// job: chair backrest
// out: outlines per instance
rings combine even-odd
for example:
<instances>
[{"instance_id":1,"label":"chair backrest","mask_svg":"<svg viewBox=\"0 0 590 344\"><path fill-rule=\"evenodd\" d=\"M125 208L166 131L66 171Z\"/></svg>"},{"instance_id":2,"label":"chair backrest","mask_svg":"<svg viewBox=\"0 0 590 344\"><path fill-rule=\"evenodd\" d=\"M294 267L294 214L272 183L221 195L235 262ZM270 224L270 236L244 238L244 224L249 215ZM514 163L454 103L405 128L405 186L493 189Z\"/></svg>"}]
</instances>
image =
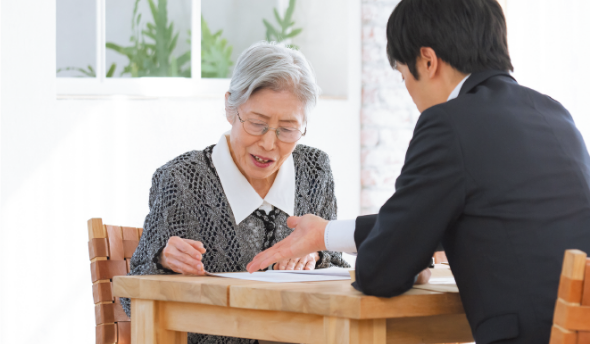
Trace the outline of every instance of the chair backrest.
<instances>
[{"instance_id":1,"label":"chair backrest","mask_svg":"<svg viewBox=\"0 0 590 344\"><path fill-rule=\"evenodd\" d=\"M555 309L553 325L551 335L550 344L590 344L590 259L587 258L587 254L579 250L567 250L565 254L559 286L558 297Z\"/></svg>"},{"instance_id":2,"label":"chair backrest","mask_svg":"<svg viewBox=\"0 0 590 344\"><path fill-rule=\"evenodd\" d=\"M119 275L126 275L129 271L131 258L139 242L142 232L141 228L104 225L99 217L88 220L88 228L89 240L88 245L91 264L92 289L95 307L96 333L96 344L130 344L131 329L130 320L122 309L119 298L113 297L112 292L112 277Z\"/></svg>"}]
</instances>

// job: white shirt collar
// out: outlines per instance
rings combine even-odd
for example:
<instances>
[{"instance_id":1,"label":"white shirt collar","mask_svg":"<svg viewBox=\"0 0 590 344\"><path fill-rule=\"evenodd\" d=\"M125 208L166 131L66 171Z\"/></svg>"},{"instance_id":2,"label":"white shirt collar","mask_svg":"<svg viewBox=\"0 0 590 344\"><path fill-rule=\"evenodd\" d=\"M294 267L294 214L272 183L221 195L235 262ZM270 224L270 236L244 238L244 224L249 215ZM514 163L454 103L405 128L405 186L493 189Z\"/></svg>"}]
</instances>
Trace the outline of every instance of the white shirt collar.
<instances>
[{"instance_id":1,"label":"white shirt collar","mask_svg":"<svg viewBox=\"0 0 590 344\"><path fill-rule=\"evenodd\" d=\"M447 101L457 98L463 85L467 79L468 79L471 74L470 74L463 78L462 80L455 88L451 93L448 98Z\"/></svg>"},{"instance_id":2,"label":"white shirt collar","mask_svg":"<svg viewBox=\"0 0 590 344\"><path fill-rule=\"evenodd\" d=\"M218 174L224 191L235 218L237 225L259 208L264 210L268 213L272 209L271 205L280 209L292 217L294 213L295 193L295 172L294 161L292 155L287 158L280 168L274 182L265 198L263 200L239 170L232 158L227 141L229 137L229 132L222 135L217 145L213 148L212 157L213 163Z\"/></svg>"}]
</instances>

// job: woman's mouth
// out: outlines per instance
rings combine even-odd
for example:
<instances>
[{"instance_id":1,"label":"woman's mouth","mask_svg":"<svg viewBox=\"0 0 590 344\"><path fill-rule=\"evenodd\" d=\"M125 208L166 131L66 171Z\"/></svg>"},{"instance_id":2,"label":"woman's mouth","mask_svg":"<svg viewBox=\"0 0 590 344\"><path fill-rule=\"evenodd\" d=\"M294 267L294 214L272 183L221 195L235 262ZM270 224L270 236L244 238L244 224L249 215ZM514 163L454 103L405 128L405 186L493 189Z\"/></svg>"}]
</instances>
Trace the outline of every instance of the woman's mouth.
<instances>
[{"instance_id":1,"label":"woman's mouth","mask_svg":"<svg viewBox=\"0 0 590 344\"><path fill-rule=\"evenodd\" d=\"M270 166L274 161L274 160L264 157L251 154L251 156L253 159L254 164L258 167L262 167L262 168Z\"/></svg>"}]
</instances>

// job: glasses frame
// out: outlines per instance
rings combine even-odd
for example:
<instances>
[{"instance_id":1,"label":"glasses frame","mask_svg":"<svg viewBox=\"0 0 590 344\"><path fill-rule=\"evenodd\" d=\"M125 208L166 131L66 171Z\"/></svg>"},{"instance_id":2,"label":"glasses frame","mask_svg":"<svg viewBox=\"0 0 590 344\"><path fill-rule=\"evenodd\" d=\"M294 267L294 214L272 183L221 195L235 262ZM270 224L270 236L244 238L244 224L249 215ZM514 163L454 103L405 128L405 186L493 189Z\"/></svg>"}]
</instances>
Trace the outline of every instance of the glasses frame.
<instances>
[{"instance_id":1,"label":"glasses frame","mask_svg":"<svg viewBox=\"0 0 590 344\"><path fill-rule=\"evenodd\" d=\"M237 116L239 120L242 124L245 131L251 135L257 136L261 136L265 135L271 128L275 133L278 139L282 142L289 143L294 143L298 141L304 136L306 135L306 130L307 130L306 126L304 132L301 132L301 130L293 128L281 127L275 128L271 127L266 123L265 123L266 127L265 128L261 134L253 134L248 131L244 125L246 121L253 123L252 120L248 119L244 120L240 118L239 112L237 112ZM294 129L300 132L302 134L301 135L297 140L292 142L287 142L282 140L281 141L279 129L282 128L290 129L290 130Z\"/></svg>"}]
</instances>

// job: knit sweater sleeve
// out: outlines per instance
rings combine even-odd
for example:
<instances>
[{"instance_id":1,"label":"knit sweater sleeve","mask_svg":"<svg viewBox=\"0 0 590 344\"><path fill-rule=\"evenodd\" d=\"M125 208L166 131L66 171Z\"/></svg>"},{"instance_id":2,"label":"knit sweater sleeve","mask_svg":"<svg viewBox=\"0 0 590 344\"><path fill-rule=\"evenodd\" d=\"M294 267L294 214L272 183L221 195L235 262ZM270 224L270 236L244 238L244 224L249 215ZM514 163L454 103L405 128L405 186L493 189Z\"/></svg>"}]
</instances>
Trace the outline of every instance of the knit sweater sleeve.
<instances>
[{"instance_id":1,"label":"knit sweater sleeve","mask_svg":"<svg viewBox=\"0 0 590 344\"><path fill-rule=\"evenodd\" d=\"M187 203L184 199L184 192L182 176L174 167L173 161L165 165L156 171L152 178L152 185L149 196L149 212L144 221L143 233L138 246L131 259L129 275L173 274L173 271L165 269L159 264L158 255L172 236L186 237L187 229L185 218L186 212L185 208ZM121 298L121 303L126 313L130 316L130 300Z\"/></svg>"}]
</instances>

